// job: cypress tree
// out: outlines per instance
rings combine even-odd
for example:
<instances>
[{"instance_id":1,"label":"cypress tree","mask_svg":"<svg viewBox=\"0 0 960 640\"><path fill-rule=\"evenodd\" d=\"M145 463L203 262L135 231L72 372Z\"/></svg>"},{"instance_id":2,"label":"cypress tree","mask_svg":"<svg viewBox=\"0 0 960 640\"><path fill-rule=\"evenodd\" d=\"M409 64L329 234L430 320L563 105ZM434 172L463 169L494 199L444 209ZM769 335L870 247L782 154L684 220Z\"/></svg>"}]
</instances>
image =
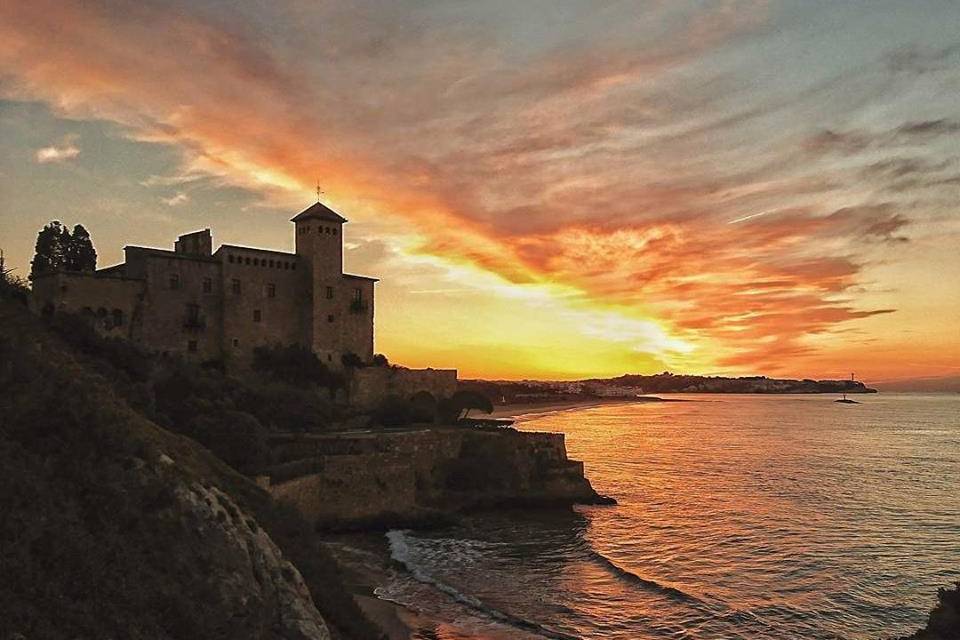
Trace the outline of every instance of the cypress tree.
<instances>
[{"instance_id":1,"label":"cypress tree","mask_svg":"<svg viewBox=\"0 0 960 640\"><path fill-rule=\"evenodd\" d=\"M35 255L31 263L31 279L36 275L64 268L65 261L66 245L69 240L69 231L58 221L54 221L44 226L38 234L35 249Z\"/></svg>"},{"instance_id":2,"label":"cypress tree","mask_svg":"<svg viewBox=\"0 0 960 640\"><path fill-rule=\"evenodd\" d=\"M96 269L97 255L90 236L86 229L82 225L78 224L74 227L72 235L68 236L69 240L66 247L65 269L75 271L92 271Z\"/></svg>"}]
</instances>

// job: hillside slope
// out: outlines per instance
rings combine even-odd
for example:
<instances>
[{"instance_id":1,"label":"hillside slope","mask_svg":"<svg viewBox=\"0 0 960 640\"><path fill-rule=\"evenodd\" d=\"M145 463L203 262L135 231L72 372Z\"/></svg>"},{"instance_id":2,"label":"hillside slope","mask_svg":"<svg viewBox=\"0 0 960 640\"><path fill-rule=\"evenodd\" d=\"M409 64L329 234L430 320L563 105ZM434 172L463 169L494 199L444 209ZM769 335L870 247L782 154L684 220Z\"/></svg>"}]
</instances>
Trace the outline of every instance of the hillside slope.
<instances>
[{"instance_id":1,"label":"hillside slope","mask_svg":"<svg viewBox=\"0 0 960 640\"><path fill-rule=\"evenodd\" d=\"M0 299L0 548L0 612L0 637L53 638L245 638L324 639L332 637L365 640L378 635L342 586L335 564L313 539L312 532L298 516L275 505L267 494L190 439L167 432L130 408L112 388L108 380L86 368L65 344L16 303Z\"/></svg>"}]
</instances>

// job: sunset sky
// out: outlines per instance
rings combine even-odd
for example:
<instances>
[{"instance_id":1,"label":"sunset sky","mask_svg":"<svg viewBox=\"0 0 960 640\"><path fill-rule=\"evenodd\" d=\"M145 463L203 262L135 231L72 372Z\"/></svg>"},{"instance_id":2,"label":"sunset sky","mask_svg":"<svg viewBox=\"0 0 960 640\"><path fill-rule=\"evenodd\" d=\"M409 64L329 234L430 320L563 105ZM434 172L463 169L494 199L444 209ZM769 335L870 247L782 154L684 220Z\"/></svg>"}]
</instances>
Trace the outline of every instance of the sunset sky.
<instances>
[{"instance_id":1,"label":"sunset sky","mask_svg":"<svg viewBox=\"0 0 960 640\"><path fill-rule=\"evenodd\" d=\"M37 229L54 218L89 228L104 267L120 261L124 244L169 247L177 234L209 226L216 241L293 250L291 216L313 203L318 178L325 202L347 217L345 263L349 272L378 276L377 349L403 365L459 368L462 377L561 378L660 372L846 377L852 370L864 381L960 374L960 3L950 0L646 2L478 1L55 2L1 0L0 16L0 248L25 276Z\"/></svg>"}]
</instances>

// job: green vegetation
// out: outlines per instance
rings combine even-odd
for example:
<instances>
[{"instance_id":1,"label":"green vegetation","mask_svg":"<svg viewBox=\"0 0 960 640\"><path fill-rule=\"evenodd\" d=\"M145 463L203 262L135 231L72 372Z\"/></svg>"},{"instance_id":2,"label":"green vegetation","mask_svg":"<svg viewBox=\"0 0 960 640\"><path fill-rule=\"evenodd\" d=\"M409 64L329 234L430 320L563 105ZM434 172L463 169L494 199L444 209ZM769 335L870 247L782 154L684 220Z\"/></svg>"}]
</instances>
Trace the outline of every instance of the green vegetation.
<instances>
[{"instance_id":1,"label":"green vegetation","mask_svg":"<svg viewBox=\"0 0 960 640\"><path fill-rule=\"evenodd\" d=\"M45 321L70 346L87 367L103 376L129 405L147 418L166 429L195 439L239 471L249 474L259 473L272 462L266 442L269 434L277 432L313 432L329 430L341 411L321 389L325 386L328 391L343 386L342 378L322 365L311 352L293 347L262 349L255 354L255 375L240 378L228 376L218 363L195 364L184 360L158 357L123 339L103 336L82 316L61 313Z\"/></svg>"},{"instance_id":2,"label":"green vegetation","mask_svg":"<svg viewBox=\"0 0 960 640\"><path fill-rule=\"evenodd\" d=\"M68 343L7 297L0 301L0 459L0 576L0 637L58 638L257 638L269 636L279 604L267 589L238 614L229 593L242 578L230 549L204 543L212 539L177 502L177 486L215 487L230 496L254 528L263 529L302 573L317 607L340 639L371 640L379 636L344 587L335 563L297 513L273 503L268 494L191 440L162 429L146 417L149 412L171 411L175 402L164 394L184 391L174 383L159 393L153 380L180 373L201 384L182 400L195 408L231 383L216 382L218 373L200 368L164 370L164 366L133 352L102 344L105 353L98 353L89 334ZM221 424L205 425L212 431L237 427L243 432L256 432L250 410L242 414L224 413ZM191 419L201 423L220 413L197 412ZM131 390L139 385L145 390L139 395ZM239 467L250 461L234 459Z\"/></svg>"},{"instance_id":3,"label":"green vegetation","mask_svg":"<svg viewBox=\"0 0 960 640\"><path fill-rule=\"evenodd\" d=\"M320 386L327 388L331 395L346 386L342 374L330 370L311 350L299 345L278 345L270 347L258 347L254 349L252 368L267 376L298 387Z\"/></svg>"},{"instance_id":4,"label":"green vegetation","mask_svg":"<svg viewBox=\"0 0 960 640\"><path fill-rule=\"evenodd\" d=\"M481 393L470 390L459 390L450 397L438 400L429 392L421 391L408 398L393 395L385 397L371 416L374 424L389 427L398 427L413 424L438 424L451 425L460 423L465 424L471 410L478 410L488 414L494 410L491 400Z\"/></svg>"},{"instance_id":5,"label":"green vegetation","mask_svg":"<svg viewBox=\"0 0 960 640\"><path fill-rule=\"evenodd\" d=\"M471 410L477 410L490 415L493 411L493 406L490 398L486 395L478 391L469 389L457 390L449 399L441 402L441 413L445 420L450 421L457 421L467 419Z\"/></svg>"},{"instance_id":6,"label":"green vegetation","mask_svg":"<svg viewBox=\"0 0 960 640\"><path fill-rule=\"evenodd\" d=\"M28 302L29 289L27 281L13 274L13 269L7 268L2 249L0 251L0 298L14 300L24 305Z\"/></svg>"},{"instance_id":7,"label":"green vegetation","mask_svg":"<svg viewBox=\"0 0 960 640\"><path fill-rule=\"evenodd\" d=\"M97 255L88 232L81 224L76 225L72 234L60 221L53 221L45 226L38 234L35 249L35 255L32 261L31 278L39 274L57 270L80 271L92 271L96 269Z\"/></svg>"}]
</instances>

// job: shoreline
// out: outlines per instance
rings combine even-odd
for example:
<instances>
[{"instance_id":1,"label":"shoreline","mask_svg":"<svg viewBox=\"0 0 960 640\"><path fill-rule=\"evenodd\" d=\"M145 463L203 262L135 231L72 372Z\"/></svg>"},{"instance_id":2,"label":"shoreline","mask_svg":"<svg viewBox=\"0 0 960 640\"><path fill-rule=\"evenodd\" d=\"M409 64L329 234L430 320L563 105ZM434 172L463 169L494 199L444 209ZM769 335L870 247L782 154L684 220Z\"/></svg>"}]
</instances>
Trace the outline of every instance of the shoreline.
<instances>
[{"instance_id":1,"label":"shoreline","mask_svg":"<svg viewBox=\"0 0 960 640\"><path fill-rule=\"evenodd\" d=\"M378 596L375 589L389 581L392 570L390 552L383 533L357 533L321 536L321 542L334 556L343 577L344 584L365 617L376 626L387 640L410 640L416 631L429 630L433 625L431 620L404 605Z\"/></svg>"},{"instance_id":2,"label":"shoreline","mask_svg":"<svg viewBox=\"0 0 960 640\"><path fill-rule=\"evenodd\" d=\"M484 418L497 419L512 419L521 422L534 417L552 413L605 406L635 403L639 400L628 398L593 398L580 400L571 400L537 403L524 403L495 405L494 411Z\"/></svg>"}]
</instances>

